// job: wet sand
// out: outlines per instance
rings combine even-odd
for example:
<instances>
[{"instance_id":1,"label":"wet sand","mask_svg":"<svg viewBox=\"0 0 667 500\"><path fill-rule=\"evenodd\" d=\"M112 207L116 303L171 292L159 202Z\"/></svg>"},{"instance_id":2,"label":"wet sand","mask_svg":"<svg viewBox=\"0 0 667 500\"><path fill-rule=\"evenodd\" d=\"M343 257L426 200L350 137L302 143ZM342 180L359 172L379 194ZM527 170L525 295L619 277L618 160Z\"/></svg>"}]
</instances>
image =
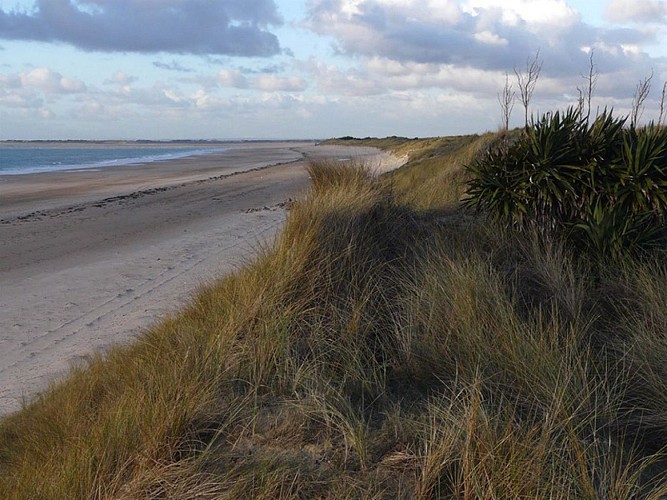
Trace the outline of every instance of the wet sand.
<instances>
[{"instance_id":1,"label":"wet sand","mask_svg":"<svg viewBox=\"0 0 667 500\"><path fill-rule=\"evenodd\" d=\"M13 176L0 176L0 414L14 411L88 354L120 342L128 342L160 318L184 305L199 286L234 270L252 258L259 243L272 240L286 218L285 201L300 197L308 187L305 158L363 159L383 170L398 167L402 161L371 148L320 146L305 142L267 143L239 143L226 152L141 165Z\"/></svg>"}]
</instances>

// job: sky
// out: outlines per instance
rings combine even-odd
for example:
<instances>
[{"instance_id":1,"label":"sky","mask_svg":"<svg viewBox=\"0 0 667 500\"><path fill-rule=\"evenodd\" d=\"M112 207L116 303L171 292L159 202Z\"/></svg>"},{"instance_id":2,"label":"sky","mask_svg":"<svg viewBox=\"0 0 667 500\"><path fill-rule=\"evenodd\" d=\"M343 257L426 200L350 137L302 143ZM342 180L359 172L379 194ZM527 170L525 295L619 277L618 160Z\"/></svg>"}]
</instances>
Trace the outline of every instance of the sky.
<instances>
[{"instance_id":1,"label":"sky","mask_svg":"<svg viewBox=\"0 0 667 500\"><path fill-rule=\"evenodd\" d=\"M597 78L592 100L594 109L610 107L620 114L628 114L638 82L653 75L642 121L656 119L667 70L667 0L0 0L0 140L63 139L316 139L349 135L360 137L394 135L420 137L479 133L500 128L502 121L498 97L508 76L517 91L514 70L524 71L528 60L538 54L542 67L529 110L535 115L577 104L578 87L584 89L592 60ZM510 124L522 125L523 110L516 102Z\"/></svg>"}]
</instances>

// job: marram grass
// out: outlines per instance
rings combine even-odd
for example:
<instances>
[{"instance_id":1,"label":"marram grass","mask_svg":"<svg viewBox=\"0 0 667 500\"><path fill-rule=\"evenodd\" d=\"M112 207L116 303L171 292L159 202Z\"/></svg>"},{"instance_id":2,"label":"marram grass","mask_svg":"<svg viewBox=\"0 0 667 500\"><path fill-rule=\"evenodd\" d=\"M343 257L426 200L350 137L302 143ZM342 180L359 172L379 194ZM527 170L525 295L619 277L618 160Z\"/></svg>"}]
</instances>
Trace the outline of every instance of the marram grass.
<instances>
[{"instance_id":1,"label":"marram grass","mask_svg":"<svg viewBox=\"0 0 667 500\"><path fill-rule=\"evenodd\" d=\"M667 336L667 273L662 260L628 263L600 277L559 243L509 231L464 215L448 216L421 211L403 187L375 178L362 168L323 164L312 165L313 190L293 207L283 233L248 267L200 291L188 308L145 333L136 344L96 356L20 412L0 421L0 498L539 498L661 498L667 494L664 447L667 443Z\"/></svg>"}]
</instances>

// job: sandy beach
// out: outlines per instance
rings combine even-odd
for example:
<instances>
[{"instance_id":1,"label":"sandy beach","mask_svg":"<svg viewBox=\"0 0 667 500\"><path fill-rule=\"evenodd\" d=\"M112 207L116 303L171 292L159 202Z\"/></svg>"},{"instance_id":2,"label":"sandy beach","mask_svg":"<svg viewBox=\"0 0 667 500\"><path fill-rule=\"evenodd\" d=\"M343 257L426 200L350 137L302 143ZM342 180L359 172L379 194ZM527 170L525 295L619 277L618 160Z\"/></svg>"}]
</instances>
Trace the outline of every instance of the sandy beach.
<instances>
[{"instance_id":1,"label":"sandy beach","mask_svg":"<svg viewBox=\"0 0 667 500\"><path fill-rule=\"evenodd\" d=\"M286 218L285 201L300 197L307 188L306 158L362 159L382 170L398 167L403 161L371 148L320 146L306 142L265 142L233 144L227 152L140 165L0 177L0 415L16 410L87 355L119 342L129 342L153 323L185 304L200 285L229 273L251 258L260 243L272 240Z\"/></svg>"}]
</instances>

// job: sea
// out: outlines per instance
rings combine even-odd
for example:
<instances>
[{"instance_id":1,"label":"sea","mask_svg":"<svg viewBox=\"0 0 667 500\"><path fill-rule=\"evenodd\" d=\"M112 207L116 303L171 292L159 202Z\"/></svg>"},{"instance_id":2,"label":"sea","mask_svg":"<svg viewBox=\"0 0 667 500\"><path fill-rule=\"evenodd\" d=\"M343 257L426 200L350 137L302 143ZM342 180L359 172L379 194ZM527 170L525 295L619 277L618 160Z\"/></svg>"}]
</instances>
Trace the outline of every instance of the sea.
<instances>
[{"instance_id":1,"label":"sea","mask_svg":"<svg viewBox=\"0 0 667 500\"><path fill-rule=\"evenodd\" d=\"M62 144L18 143L0 143L0 175L15 175L46 172L109 168L126 165L148 163L214 153L224 152L227 148L223 146L200 144L195 145L139 144L122 144L78 143L74 145L67 143Z\"/></svg>"}]
</instances>

